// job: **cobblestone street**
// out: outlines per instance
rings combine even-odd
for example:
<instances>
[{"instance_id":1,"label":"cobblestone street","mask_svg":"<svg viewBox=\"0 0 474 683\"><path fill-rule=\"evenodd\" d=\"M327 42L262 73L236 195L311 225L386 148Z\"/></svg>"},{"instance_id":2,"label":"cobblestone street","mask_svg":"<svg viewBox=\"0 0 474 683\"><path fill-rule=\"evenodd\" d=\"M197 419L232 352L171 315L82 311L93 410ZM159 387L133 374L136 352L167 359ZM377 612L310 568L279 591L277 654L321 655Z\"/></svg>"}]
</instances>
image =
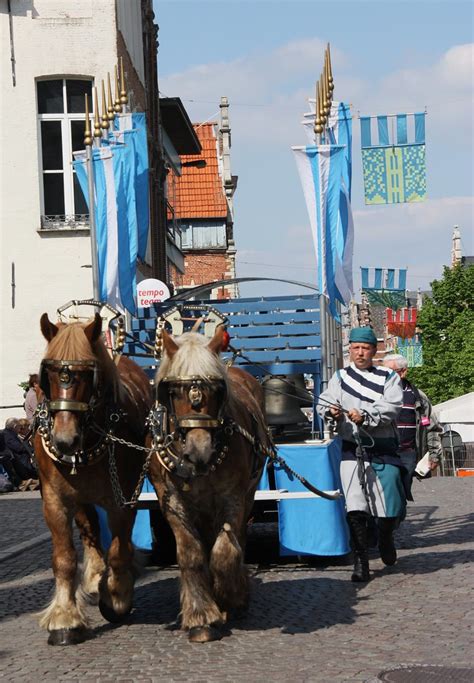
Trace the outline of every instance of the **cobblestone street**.
<instances>
[{"instance_id":1,"label":"cobblestone street","mask_svg":"<svg viewBox=\"0 0 474 683\"><path fill-rule=\"evenodd\" d=\"M407 519L397 534L399 561L394 567L386 568L375 554L371 559L372 581L366 586L350 582L351 564L341 561L330 565L319 562L303 563L296 561L265 565L252 564L253 588L248 616L231 624L232 635L207 645L191 644L176 627L179 600L178 569L145 568L137 584L134 610L126 623L116 627L105 622L95 607L89 607L92 627L91 639L77 646L59 649L46 645L47 634L39 629L36 613L47 603L53 586L47 530L42 519L41 502L37 493L7 494L0 498L1 519L0 678L6 681L193 681L273 681L323 682L395 680L400 681L425 681L423 670L397 678L382 678L382 672L402 667L432 667L432 681L466 681L474 679L472 626L474 612L472 567L473 531L473 481L468 479L438 478L414 484L415 503L410 505Z\"/></svg>"}]
</instances>

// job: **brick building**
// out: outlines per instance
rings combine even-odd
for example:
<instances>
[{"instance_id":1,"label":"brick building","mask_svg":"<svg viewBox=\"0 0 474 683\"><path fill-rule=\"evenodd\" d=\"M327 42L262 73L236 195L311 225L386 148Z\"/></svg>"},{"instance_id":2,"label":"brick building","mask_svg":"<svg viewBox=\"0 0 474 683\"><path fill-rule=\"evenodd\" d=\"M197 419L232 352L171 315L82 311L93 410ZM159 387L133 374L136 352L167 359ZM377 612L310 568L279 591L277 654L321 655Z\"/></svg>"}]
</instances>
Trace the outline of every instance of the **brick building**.
<instances>
[{"instance_id":1,"label":"brick building","mask_svg":"<svg viewBox=\"0 0 474 683\"><path fill-rule=\"evenodd\" d=\"M177 291L207 283L235 277L235 258L236 252L233 236L233 196L238 179L230 174L230 133L227 98L221 98L221 123L211 122L193 125L202 149L200 154L181 155L181 176L168 174L168 221L178 226L181 233L181 248L184 254L184 273L174 270L171 274L171 279ZM236 286L231 285L212 289L210 298L224 298L237 296Z\"/></svg>"}]
</instances>

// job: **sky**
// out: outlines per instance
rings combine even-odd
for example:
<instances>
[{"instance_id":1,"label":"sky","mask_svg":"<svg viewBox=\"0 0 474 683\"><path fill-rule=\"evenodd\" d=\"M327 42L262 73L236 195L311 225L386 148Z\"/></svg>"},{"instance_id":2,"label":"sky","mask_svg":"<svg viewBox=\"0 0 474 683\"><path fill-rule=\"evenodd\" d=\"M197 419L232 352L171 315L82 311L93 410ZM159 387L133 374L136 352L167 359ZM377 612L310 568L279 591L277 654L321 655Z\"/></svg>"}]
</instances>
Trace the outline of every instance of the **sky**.
<instances>
[{"instance_id":1,"label":"sky","mask_svg":"<svg viewBox=\"0 0 474 683\"><path fill-rule=\"evenodd\" d=\"M325 45L330 41L335 86L334 99L350 103L353 116L353 188L352 205L355 229L354 267L355 299L359 299L360 267L408 268L407 288L426 290L450 262L453 225L460 225L463 255L473 255L473 168L474 4L470 2L423 0L324 1L314 0L154 0L155 19L159 26L158 75L161 96L180 97L193 123L218 119L220 96L229 97L232 134L231 169L239 178L234 200L234 234L237 250L237 275L243 277L272 277L316 283L315 258L308 216L291 146L307 144L301 121L322 69ZM426 107L427 202L382 206L364 205L358 116L423 111ZM241 285L241 296L296 293L290 285Z\"/></svg>"}]
</instances>

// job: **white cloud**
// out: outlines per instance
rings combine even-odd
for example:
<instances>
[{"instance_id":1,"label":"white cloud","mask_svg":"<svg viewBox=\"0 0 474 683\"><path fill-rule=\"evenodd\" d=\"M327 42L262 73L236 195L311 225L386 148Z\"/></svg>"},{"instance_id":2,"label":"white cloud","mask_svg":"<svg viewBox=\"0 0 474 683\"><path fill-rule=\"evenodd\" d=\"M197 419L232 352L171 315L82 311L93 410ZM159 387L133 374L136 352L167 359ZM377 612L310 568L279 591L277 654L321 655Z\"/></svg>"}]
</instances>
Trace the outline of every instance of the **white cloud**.
<instances>
[{"instance_id":1,"label":"white cloud","mask_svg":"<svg viewBox=\"0 0 474 683\"><path fill-rule=\"evenodd\" d=\"M404 204L391 207L370 207L354 212L354 219L356 234L354 261L354 271L356 275L360 266L385 267L408 267L408 287L414 289L418 287L426 288L433 279L441 275L443 265L449 265L451 258L451 239L454 225L460 225L464 255L472 255L473 249L472 218L474 214L474 197L446 197L413 204ZM383 249L378 245L387 245Z\"/></svg>"},{"instance_id":2,"label":"white cloud","mask_svg":"<svg viewBox=\"0 0 474 683\"><path fill-rule=\"evenodd\" d=\"M165 95L182 97L194 121L211 115L217 109L221 95L228 95L231 105L231 122L239 143L276 140L281 145L297 144L302 139L299 124L307 96L312 98L315 80L321 69L325 43L316 37L287 43L267 53L257 53L232 61L195 66L181 73L160 78L160 85ZM337 95L352 103L354 112L379 114L419 110L427 106L429 133L450 134L450 141L472 135L473 44L464 44L451 47L431 65L397 70L376 81L363 79L351 71L353 61L349 55L337 50L332 50Z\"/></svg>"}]
</instances>

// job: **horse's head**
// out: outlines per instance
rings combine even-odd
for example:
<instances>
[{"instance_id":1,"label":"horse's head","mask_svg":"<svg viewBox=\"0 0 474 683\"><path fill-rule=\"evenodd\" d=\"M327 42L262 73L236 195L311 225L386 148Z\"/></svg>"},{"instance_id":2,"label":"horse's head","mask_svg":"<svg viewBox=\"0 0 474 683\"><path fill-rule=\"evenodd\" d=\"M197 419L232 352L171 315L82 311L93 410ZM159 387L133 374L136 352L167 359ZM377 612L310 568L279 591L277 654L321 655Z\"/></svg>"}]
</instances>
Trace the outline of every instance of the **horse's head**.
<instances>
[{"instance_id":1,"label":"horse's head","mask_svg":"<svg viewBox=\"0 0 474 683\"><path fill-rule=\"evenodd\" d=\"M223 342L224 328L220 326L209 343L202 335L195 333L186 333L175 341L164 329L162 333L165 354L157 378L158 401L168 410L170 426L175 438L173 448L178 447L180 451L177 463L171 463L176 472L186 478L207 473L217 446L216 436L223 428L223 412L227 396L227 375L225 366L219 357Z\"/></svg>"},{"instance_id":2,"label":"horse's head","mask_svg":"<svg viewBox=\"0 0 474 683\"><path fill-rule=\"evenodd\" d=\"M51 419L50 430L52 444L59 453L67 455L82 447L82 426L84 421L90 414L91 405L97 396L99 380L99 363L96 353L96 346L103 344L100 340L102 324L101 318L97 313L90 323L53 324L45 312L40 321L42 334L48 342L46 354L41 364L40 377L40 384Z\"/></svg>"}]
</instances>

